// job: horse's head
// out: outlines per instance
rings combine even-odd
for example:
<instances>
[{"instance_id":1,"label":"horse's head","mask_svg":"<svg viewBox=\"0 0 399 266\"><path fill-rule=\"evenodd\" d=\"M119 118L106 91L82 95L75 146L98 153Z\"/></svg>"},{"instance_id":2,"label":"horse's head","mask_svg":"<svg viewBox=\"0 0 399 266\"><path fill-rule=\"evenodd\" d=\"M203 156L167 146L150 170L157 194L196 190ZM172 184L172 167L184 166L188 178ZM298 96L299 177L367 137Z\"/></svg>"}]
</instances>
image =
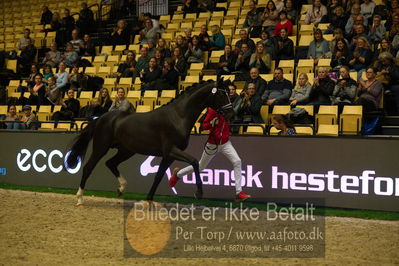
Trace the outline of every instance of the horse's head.
<instances>
[{"instance_id":1,"label":"horse's head","mask_svg":"<svg viewBox=\"0 0 399 266\"><path fill-rule=\"evenodd\" d=\"M228 120L232 118L234 116L234 112L231 101L230 102L229 92L229 88L228 86L232 83L229 81L224 81L223 78L215 82L215 87L213 87L211 91L212 97L212 101L211 99L209 108L210 107L212 108L222 115Z\"/></svg>"}]
</instances>

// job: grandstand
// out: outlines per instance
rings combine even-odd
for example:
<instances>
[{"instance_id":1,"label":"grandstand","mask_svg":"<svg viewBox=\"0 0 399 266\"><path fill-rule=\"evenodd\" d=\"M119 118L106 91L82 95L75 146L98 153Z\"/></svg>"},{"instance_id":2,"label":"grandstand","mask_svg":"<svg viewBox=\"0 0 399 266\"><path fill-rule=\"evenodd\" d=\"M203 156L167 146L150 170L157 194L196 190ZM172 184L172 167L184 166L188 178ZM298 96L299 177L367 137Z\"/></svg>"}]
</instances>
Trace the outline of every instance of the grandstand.
<instances>
[{"instance_id":1,"label":"grandstand","mask_svg":"<svg viewBox=\"0 0 399 266\"><path fill-rule=\"evenodd\" d=\"M135 8L128 9L96 0L86 1L94 16L96 28L90 34L95 45L95 54L81 55L80 59L89 64L80 66L79 71L91 77L99 77L103 79L103 87L108 89L112 98L116 95L116 90L121 87L127 90L126 97L139 113L153 110L173 99L183 90L194 83L204 80L217 79L217 63L224 52L220 50L203 51L201 62L190 64L186 73L180 75L178 87L174 90L164 90L158 94L154 91L141 92L143 79L138 76L125 77L121 78L114 76L120 65L126 61L126 51L134 51L138 60L141 47L149 47L149 43L143 43L138 32L131 32L129 44L113 44L109 37L118 20L122 18L128 22L129 28L139 26ZM80 5L82 1L33 0L17 0L15 1L0 1L0 51L6 55L13 51L20 55L21 51L18 46L19 40L24 37L24 29L30 29L30 35L37 49L34 63L42 63L45 54L57 37L50 24L41 25L42 6L47 6L51 12L62 14L65 8L69 8L71 16L79 20ZM176 37L186 36L185 29L192 29L191 36L200 35L202 26L206 25L210 30L213 25L219 26L227 44L232 44L233 51L240 38L240 31L244 26L247 15L250 11L250 0L232 0L225 2L217 2L212 12L186 13L184 5L178 5L172 13L153 17L160 23L159 36L170 46L176 45ZM361 135L364 122L378 118L386 122L379 134L399 135L398 119L392 115L392 96L386 97L383 91L377 110L366 114L360 105L347 105L340 110L337 105L328 105L317 108L308 105L298 106L306 109L315 122L295 127L299 135L320 135L324 136ZM306 51L313 40L315 27L325 32L331 23L305 24L305 17L312 4L303 4L300 9L297 18L294 22L293 33L289 38L294 44L295 57L288 60L273 59L271 63L271 72L259 75L269 83L273 78L273 71L277 66L283 69L285 78L296 84L300 73L306 73L312 86L317 77L316 73L321 66L331 69L331 58L321 58L316 66L312 59L307 58ZM28 77L21 73L18 59L6 56L4 67L10 71L4 83L8 100L0 105L0 115L7 115L8 109L6 105L11 103L10 99L21 97L20 86L28 87ZM264 123L241 127L238 134L274 135L278 133L272 124L272 117L277 114L286 114L293 108L288 104L274 107L263 105L260 112ZM76 118L74 123L56 123L52 120L53 114L61 109L61 105L49 106L32 106L41 124L40 130L79 130L88 123L82 118ZM76 95L82 108L98 97L98 91L90 93L83 92ZM246 80L232 74L220 76L233 82L240 93L245 88ZM264 9L269 1L258 0L257 9ZM324 40L334 41L334 34L324 34ZM350 72L351 77L356 81L358 72ZM258 37L251 37L255 44L262 39ZM192 133L200 133L197 123ZM17 110L22 112L22 105L17 105ZM70 73L73 69L69 67L65 70ZM57 67L53 67L53 73L57 73ZM58 47L63 50L65 42ZM123 10L130 10L125 15ZM209 37L214 33L208 31ZM381 1L374 1L377 5ZM169 9L173 8L170 2ZM376 50L378 46L371 48ZM364 72L362 78L366 78Z\"/></svg>"}]
</instances>

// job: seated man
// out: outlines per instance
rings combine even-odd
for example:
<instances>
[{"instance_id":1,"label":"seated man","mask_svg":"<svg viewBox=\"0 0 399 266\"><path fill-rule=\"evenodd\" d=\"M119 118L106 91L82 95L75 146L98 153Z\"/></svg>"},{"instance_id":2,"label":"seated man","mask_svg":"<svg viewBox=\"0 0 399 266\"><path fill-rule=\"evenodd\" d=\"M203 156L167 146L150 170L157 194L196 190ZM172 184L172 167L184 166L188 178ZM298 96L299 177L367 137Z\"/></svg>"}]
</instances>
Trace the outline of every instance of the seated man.
<instances>
[{"instance_id":1,"label":"seated man","mask_svg":"<svg viewBox=\"0 0 399 266\"><path fill-rule=\"evenodd\" d=\"M353 104L355 98L358 85L356 81L351 78L349 74L349 68L346 66L344 66L340 68L340 78L335 86L331 100L332 104L336 104L339 105L340 111L341 112L343 108L343 105Z\"/></svg>"},{"instance_id":2,"label":"seated man","mask_svg":"<svg viewBox=\"0 0 399 266\"><path fill-rule=\"evenodd\" d=\"M255 85L255 90L257 95L260 97L262 96L266 88L267 84L267 83L264 79L260 77L259 72L260 71L256 68L254 67L250 69L250 79L246 81L244 88L244 90L246 90L248 89L248 85L251 83Z\"/></svg>"},{"instance_id":3,"label":"seated man","mask_svg":"<svg viewBox=\"0 0 399 266\"><path fill-rule=\"evenodd\" d=\"M261 98L264 103L268 105L283 105L288 104L289 97L290 97L293 86L293 84L289 81L283 77L283 69L279 67L275 69L274 74L274 79L268 83L268 84Z\"/></svg>"},{"instance_id":4,"label":"seated man","mask_svg":"<svg viewBox=\"0 0 399 266\"><path fill-rule=\"evenodd\" d=\"M260 96L256 94L255 85L256 84L250 83L249 82L247 90L242 93L241 98L237 101L241 102L238 108L237 115L239 122L246 123L263 123L262 117L261 116L260 111L262 104L262 102Z\"/></svg>"}]
</instances>

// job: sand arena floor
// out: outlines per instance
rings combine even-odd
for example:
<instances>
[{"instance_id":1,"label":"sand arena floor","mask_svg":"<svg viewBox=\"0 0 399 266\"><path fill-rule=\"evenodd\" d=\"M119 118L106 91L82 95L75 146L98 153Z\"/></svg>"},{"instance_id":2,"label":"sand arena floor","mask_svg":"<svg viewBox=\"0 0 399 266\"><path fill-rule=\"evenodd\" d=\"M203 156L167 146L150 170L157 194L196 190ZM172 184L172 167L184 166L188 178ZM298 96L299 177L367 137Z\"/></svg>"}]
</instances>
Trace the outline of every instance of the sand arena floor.
<instances>
[{"instance_id":1,"label":"sand arena floor","mask_svg":"<svg viewBox=\"0 0 399 266\"><path fill-rule=\"evenodd\" d=\"M386 221L331 217L326 217L326 258L302 259L277 259L273 258L241 259L234 258L214 259L194 259L124 258L123 253L123 231L124 225L122 200L105 198L85 197L85 208L78 208L74 206L76 199L74 195L68 195L8 190L0 189L0 265L161 265L243 265L275 265L279 264L312 265L320 264L339 265L349 264L366 265L399 265L399 221Z\"/></svg>"}]
</instances>

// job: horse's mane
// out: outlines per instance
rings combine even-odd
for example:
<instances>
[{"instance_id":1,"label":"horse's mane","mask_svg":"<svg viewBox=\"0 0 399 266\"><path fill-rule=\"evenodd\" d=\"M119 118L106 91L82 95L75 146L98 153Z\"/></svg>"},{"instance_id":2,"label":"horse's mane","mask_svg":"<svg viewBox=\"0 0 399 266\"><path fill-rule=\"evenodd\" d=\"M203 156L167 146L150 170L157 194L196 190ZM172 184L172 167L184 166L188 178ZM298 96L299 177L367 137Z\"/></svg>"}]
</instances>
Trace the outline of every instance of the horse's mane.
<instances>
[{"instance_id":1,"label":"horse's mane","mask_svg":"<svg viewBox=\"0 0 399 266\"><path fill-rule=\"evenodd\" d=\"M184 95L188 95L192 93L194 91L200 87L206 86L207 85L215 81L211 80L207 80L209 81L200 81L199 83L195 83L191 86L187 87L183 92L179 94L169 102L161 107L166 106L172 103L176 100L180 98Z\"/></svg>"}]
</instances>

